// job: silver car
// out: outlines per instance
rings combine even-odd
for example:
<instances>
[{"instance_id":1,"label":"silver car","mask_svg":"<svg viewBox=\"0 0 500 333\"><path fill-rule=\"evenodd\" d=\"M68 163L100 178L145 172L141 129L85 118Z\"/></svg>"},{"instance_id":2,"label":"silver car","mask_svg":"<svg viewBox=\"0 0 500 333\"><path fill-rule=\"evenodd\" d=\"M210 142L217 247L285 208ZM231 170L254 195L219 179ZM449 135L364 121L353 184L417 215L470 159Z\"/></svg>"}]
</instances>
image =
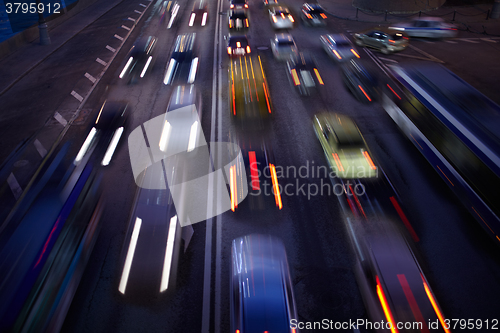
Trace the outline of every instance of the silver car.
<instances>
[{"instance_id":1,"label":"silver car","mask_svg":"<svg viewBox=\"0 0 500 333\"><path fill-rule=\"evenodd\" d=\"M452 24L445 23L443 19L438 17L420 17L408 22L399 23L389 28L401 31L404 31L408 36L413 37L441 38L447 38L456 37L458 33L457 27Z\"/></svg>"},{"instance_id":2,"label":"silver car","mask_svg":"<svg viewBox=\"0 0 500 333\"><path fill-rule=\"evenodd\" d=\"M320 36L320 40L325 51L330 57L338 62L343 62L349 60L353 58L361 58L351 42L344 34L329 34Z\"/></svg>"},{"instance_id":3,"label":"silver car","mask_svg":"<svg viewBox=\"0 0 500 333\"><path fill-rule=\"evenodd\" d=\"M355 41L358 46L364 46L373 48L379 50L385 54L404 50L409 44L409 39L407 34L403 32L394 29L386 28L377 28L354 34Z\"/></svg>"},{"instance_id":4,"label":"silver car","mask_svg":"<svg viewBox=\"0 0 500 333\"><path fill-rule=\"evenodd\" d=\"M276 34L274 39L271 39L271 46L273 53L274 57L279 60L286 60L290 59L290 56L298 56L298 51L297 47L293 38L290 34L284 33Z\"/></svg>"},{"instance_id":5,"label":"silver car","mask_svg":"<svg viewBox=\"0 0 500 333\"><path fill-rule=\"evenodd\" d=\"M272 25L274 29L289 29L293 28L295 21L288 8L284 6L272 6L269 10L269 17Z\"/></svg>"}]
</instances>

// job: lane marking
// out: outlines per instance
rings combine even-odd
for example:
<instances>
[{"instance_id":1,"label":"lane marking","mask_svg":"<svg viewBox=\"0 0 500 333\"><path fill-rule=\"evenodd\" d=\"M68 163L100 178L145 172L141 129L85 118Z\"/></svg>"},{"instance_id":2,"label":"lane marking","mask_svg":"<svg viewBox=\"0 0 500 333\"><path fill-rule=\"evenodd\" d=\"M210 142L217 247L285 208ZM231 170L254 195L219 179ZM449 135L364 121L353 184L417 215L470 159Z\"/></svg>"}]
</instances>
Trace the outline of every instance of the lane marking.
<instances>
[{"instance_id":1,"label":"lane marking","mask_svg":"<svg viewBox=\"0 0 500 333\"><path fill-rule=\"evenodd\" d=\"M76 98L79 102L82 102L83 98L82 96L73 90L71 93L72 96Z\"/></svg>"},{"instance_id":2,"label":"lane marking","mask_svg":"<svg viewBox=\"0 0 500 333\"><path fill-rule=\"evenodd\" d=\"M479 38L484 41L494 43L498 43L495 41L491 38Z\"/></svg>"},{"instance_id":3,"label":"lane marking","mask_svg":"<svg viewBox=\"0 0 500 333\"><path fill-rule=\"evenodd\" d=\"M17 200L21 195L23 191L22 190L20 186L12 172L11 172L7 179L7 182L12 191L14 196L16 199Z\"/></svg>"},{"instance_id":4,"label":"lane marking","mask_svg":"<svg viewBox=\"0 0 500 333\"><path fill-rule=\"evenodd\" d=\"M88 73L85 73L85 75L83 75L93 83L95 83L96 80L97 79Z\"/></svg>"},{"instance_id":5,"label":"lane marking","mask_svg":"<svg viewBox=\"0 0 500 333\"><path fill-rule=\"evenodd\" d=\"M380 60L387 61L389 62L398 63L398 61L391 59L380 57L377 58Z\"/></svg>"},{"instance_id":6,"label":"lane marking","mask_svg":"<svg viewBox=\"0 0 500 333\"><path fill-rule=\"evenodd\" d=\"M135 13L141 14L143 13L137 10L134 10Z\"/></svg>"},{"instance_id":7,"label":"lane marking","mask_svg":"<svg viewBox=\"0 0 500 333\"><path fill-rule=\"evenodd\" d=\"M112 52L116 52L116 49L108 45L106 45L106 49L110 50Z\"/></svg>"},{"instance_id":8,"label":"lane marking","mask_svg":"<svg viewBox=\"0 0 500 333\"><path fill-rule=\"evenodd\" d=\"M409 47L413 49L423 55L429 58L428 60L431 60L437 62L444 63L444 62L428 53L412 45L409 45Z\"/></svg>"},{"instance_id":9,"label":"lane marking","mask_svg":"<svg viewBox=\"0 0 500 333\"><path fill-rule=\"evenodd\" d=\"M142 4L138 4L143 7L147 7L147 6L141 3Z\"/></svg>"},{"instance_id":10,"label":"lane marking","mask_svg":"<svg viewBox=\"0 0 500 333\"><path fill-rule=\"evenodd\" d=\"M125 40L124 39L124 38L116 34L113 36L121 41Z\"/></svg>"},{"instance_id":11,"label":"lane marking","mask_svg":"<svg viewBox=\"0 0 500 333\"><path fill-rule=\"evenodd\" d=\"M135 19L134 19L130 17L126 18L131 21L135 22Z\"/></svg>"},{"instance_id":12,"label":"lane marking","mask_svg":"<svg viewBox=\"0 0 500 333\"><path fill-rule=\"evenodd\" d=\"M43 147L42 143L37 139L33 141L35 142L34 143L35 147L41 156L42 158L47 154L47 150Z\"/></svg>"},{"instance_id":13,"label":"lane marking","mask_svg":"<svg viewBox=\"0 0 500 333\"><path fill-rule=\"evenodd\" d=\"M457 42L449 40L445 40L446 43L457 44Z\"/></svg>"},{"instance_id":14,"label":"lane marking","mask_svg":"<svg viewBox=\"0 0 500 333\"><path fill-rule=\"evenodd\" d=\"M461 38L457 38L457 40L459 40L471 43L478 43L480 42L471 39Z\"/></svg>"},{"instance_id":15,"label":"lane marking","mask_svg":"<svg viewBox=\"0 0 500 333\"><path fill-rule=\"evenodd\" d=\"M57 112L55 112L54 117L58 122L64 126L66 126L68 122L64 119L64 117Z\"/></svg>"},{"instance_id":16,"label":"lane marking","mask_svg":"<svg viewBox=\"0 0 500 333\"><path fill-rule=\"evenodd\" d=\"M97 62L104 66L107 66L107 63L101 59L99 58L97 58L96 61Z\"/></svg>"},{"instance_id":17,"label":"lane marking","mask_svg":"<svg viewBox=\"0 0 500 333\"><path fill-rule=\"evenodd\" d=\"M120 27L129 31L132 30L130 28L124 25L123 25Z\"/></svg>"}]
</instances>

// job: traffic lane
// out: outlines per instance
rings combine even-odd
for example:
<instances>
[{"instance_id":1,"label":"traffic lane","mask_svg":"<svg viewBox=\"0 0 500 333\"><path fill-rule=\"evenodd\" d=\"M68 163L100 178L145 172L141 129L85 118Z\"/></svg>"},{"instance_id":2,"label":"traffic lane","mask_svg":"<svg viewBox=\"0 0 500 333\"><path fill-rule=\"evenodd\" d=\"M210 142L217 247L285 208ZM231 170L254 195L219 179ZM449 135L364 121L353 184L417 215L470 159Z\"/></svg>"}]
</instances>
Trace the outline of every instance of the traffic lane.
<instances>
[{"instance_id":1,"label":"traffic lane","mask_svg":"<svg viewBox=\"0 0 500 333\"><path fill-rule=\"evenodd\" d=\"M113 36L108 34L98 34L102 28L112 32L123 24L123 18L133 12L138 3L127 1L114 8L109 12L97 20L73 38L33 70L8 91L0 97L3 110L10 110L10 112L4 112L0 121L1 137L4 148L0 153L0 161L4 160L10 152L21 140L30 135L44 125L46 120L53 115L54 111L63 108L76 108L77 102L70 94L76 83L94 63L96 58L102 54L112 53L105 48Z\"/></svg>"}]
</instances>

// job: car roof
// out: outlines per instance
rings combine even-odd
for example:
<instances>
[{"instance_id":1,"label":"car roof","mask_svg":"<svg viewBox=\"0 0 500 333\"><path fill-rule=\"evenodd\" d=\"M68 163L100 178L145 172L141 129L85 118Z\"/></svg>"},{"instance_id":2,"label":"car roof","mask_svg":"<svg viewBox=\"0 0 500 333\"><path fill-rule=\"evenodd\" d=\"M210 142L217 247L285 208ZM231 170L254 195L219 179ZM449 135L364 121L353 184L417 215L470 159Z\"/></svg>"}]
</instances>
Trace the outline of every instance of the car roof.
<instances>
[{"instance_id":1,"label":"car roof","mask_svg":"<svg viewBox=\"0 0 500 333\"><path fill-rule=\"evenodd\" d=\"M206 10L207 8L207 2L203 0L199 0L194 3L192 11Z\"/></svg>"},{"instance_id":2,"label":"car roof","mask_svg":"<svg viewBox=\"0 0 500 333\"><path fill-rule=\"evenodd\" d=\"M167 110L167 112L181 108L188 105L192 105L197 103L197 91L194 85L190 84L192 85L177 86L172 93Z\"/></svg>"},{"instance_id":3,"label":"car roof","mask_svg":"<svg viewBox=\"0 0 500 333\"><path fill-rule=\"evenodd\" d=\"M228 44L234 44L239 41L244 43L249 44L248 39L246 36L247 35L237 35L235 36L229 36L228 40Z\"/></svg>"},{"instance_id":4,"label":"car roof","mask_svg":"<svg viewBox=\"0 0 500 333\"><path fill-rule=\"evenodd\" d=\"M230 17L242 18L247 18L247 14L245 10L231 10L230 13Z\"/></svg>"},{"instance_id":5,"label":"car roof","mask_svg":"<svg viewBox=\"0 0 500 333\"><path fill-rule=\"evenodd\" d=\"M126 112L128 104L124 102L110 101L105 101L100 110L98 115L96 119L95 126L98 129L107 129L114 125L115 121L122 117L126 118L128 112Z\"/></svg>"},{"instance_id":6,"label":"car roof","mask_svg":"<svg viewBox=\"0 0 500 333\"><path fill-rule=\"evenodd\" d=\"M304 3L303 6L304 7L309 10L319 10L323 11L323 9L319 4L309 3Z\"/></svg>"},{"instance_id":7,"label":"car roof","mask_svg":"<svg viewBox=\"0 0 500 333\"><path fill-rule=\"evenodd\" d=\"M341 41L345 41L350 43L350 41L348 37L343 34L328 34L327 33L326 38L335 43Z\"/></svg>"},{"instance_id":8,"label":"car roof","mask_svg":"<svg viewBox=\"0 0 500 333\"><path fill-rule=\"evenodd\" d=\"M390 28L382 27L377 27L375 28L369 29L364 31L363 33L367 33L373 31L377 31L385 33L391 35L391 36L397 33L399 33L403 35L404 37L407 34L399 30Z\"/></svg>"},{"instance_id":9,"label":"car roof","mask_svg":"<svg viewBox=\"0 0 500 333\"><path fill-rule=\"evenodd\" d=\"M292 38L291 34L286 33L282 33L280 34L276 34L275 39L281 42L282 41L293 41L293 36Z\"/></svg>"},{"instance_id":10,"label":"car roof","mask_svg":"<svg viewBox=\"0 0 500 333\"><path fill-rule=\"evenodd\" d=\"M326 126L334 131L337 138L339 144L363 143L364 146L364 140L357 126L351 118L347 116L335 113L325 113L318 116L326 123Z\"/></svg>"}]
</instances>

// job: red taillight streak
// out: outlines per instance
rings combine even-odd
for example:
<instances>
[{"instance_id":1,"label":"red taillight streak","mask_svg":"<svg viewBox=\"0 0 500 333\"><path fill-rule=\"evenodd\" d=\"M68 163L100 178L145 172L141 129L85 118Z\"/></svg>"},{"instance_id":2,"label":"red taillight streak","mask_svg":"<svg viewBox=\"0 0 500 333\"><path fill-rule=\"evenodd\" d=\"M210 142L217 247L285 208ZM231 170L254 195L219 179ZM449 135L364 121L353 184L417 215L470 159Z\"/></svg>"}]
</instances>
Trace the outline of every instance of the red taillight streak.
<instances>
[{"instance_id":1,"label":"red taillight streak","mask_svg":"<svg viewBox=\"0 0 500 333\"><path fill-rule=\"evenodd\" d=\"M332 153L332 155L334 159L339 170L339 171L343 172L344 170L343 166L338 156L338 154L334 153Z\"/></svg>"},{"instance_id":2,"label":"red taillight streak","mask_svg":"<svg viewBox=\"0 0 500 333\"><path fill-rule=\"evenodd\" d=\"M250 150L249 154L249 158L251 175L252 182L251 182L253 191L254 190L259 190L260 188L260 184L258 174L257 164L255 152Z\"/></svg>"},{"instance_id":3,"label":"red taillight streak","mask_svg":"<svg viewBox=\"0 0 500 333\"><path fill-rule=\"evenodd\" d=\"M356 217L358 216L357 212L354 207L354 206L348 196L346 196L346 199L348 203L351 210Z\"/></svg>"},{"instance_id":4,"label":"red taillight streak","mask_svg":"<svg viewBox=\"0 0 500 333\"><path fill-rule=\"evenodd\" d=\"M250 46L247 46L246 48L246 52L248 53L252 53L251 52Z\"/></svg>"},{"instance_id":5,"label":"red taillight streak","mask_svg":"<svg viewBox=\"0 0 500 333\"><path fill-rule=\"evenodd\" d=\"M251 91L251 87L249 79L248 68L247 59L245 56L245 63L247 78L247 80L249 88L249 93L251 100L252 102L253 100L253 99ZM257 95L257 92L256 93Z\"/></svg>"},{"instance_id":6,"label":"red taillight streak","mask_svg":"<svg viewBox=\"0 0 500 333\"><path fill-rule=\"evenodd\" d=\"M446 333L451 333L449 329L447 329L444 321L444 317L439 308L436 301L435 300L424 278L421 273L421 276L426 293L428 297L441 324L443 328Z\"/></svg>"},{"instance_id":7,"label":"red taillight streak","mask_svg":"<svg viewBox=\"0 0 500 333\"><path fill-rule=\"evenodd\" d=\"M372 101L371 99L360 85L358 85L359 88L363 93L368 100L368 101Z\"/></svg>"},{"instance_id":8,"label":"red taillight streak","mask_svg":"<svg viewBox=\"0 0 500 333\"><path fill-rule=\"evenodd\" d=\"M40 253L39 260L38 258L36 265L35 263L35 267L39 264L47 248L48 244L50 241L54 232L56 229L60 220L60 218L58 218L50 233L48 238L45 243L41 255Z\"/></svg>"},{"instance_id":9,"label":"red taillight streak","mask_svg":"<svg viewBox=\"0 0 500 333\"><path fill-rule=\"evenodd\" d=\"M269 102L266 86L264 82L263 81L263 86L265 94L267 106L268 108L268 112L271 113L270 103Z\"/></svg>"},{"instance_id":10,"label":"red taillight streak","mask_svg":"<svg viewBox=\"0 0 500 333\"><path fill-rule=\"evenodd\" d=\"M359 209L365 218L367 218L363 208L362 208L361 204L359 200L355 194L355 192L353 190L351 185L349 185L349 187L351 194L354 198L357 205Z\"/></svg>"},{"instance_id":11,"label":"red taillight streak","mask_svg":"<svg viewBox=\"0 0 500 333\"><path fill-rule=\"evenodd\" d=\"M359 54L353 49L351 49L351 52L358 58L360 58Z\"/></svg>"},{"instance_id":12,"label":"red taillight streak","mask_svg":"<svg viewBox=\"0 0 500 333\"><path fill-rule=\"evenodd\" d=\"M237 205L235 195L236 197L236 192L235 185L236 187L235 174L235 165L234 165L230 167L230 182L231 206L231 210L234 212Z\"/></svg>"},{"instance_id":13,"label":"red taillight streak","mask_svg":"<svg viewBox=\"0 0 500 333\"><path fill-rule=\"evenodd\" d=\"M321 13L320 16L324 19L328 18L327 17L324 13Z\"/></svg>"},{"instance_id":14,"label":"red taillight streak","mask_svg":"<svg viewBox=\"0 0 500 333\"><path fill-rule=\"evenodd\" d=\"M437 164L436 166L439 170L445 177L450 183L453 187L454 185L451 181L446 175L440 168Z\"/></svg>"},{"instance_id":15,"label":"red taillight streak","mask_svg":"<svg viewBox=\"0 0 500 333\"><path fill-rule=\"evenodd\" d=\"M475 209L475 208L471 206L471 207L474 211L480 218L487 227L489 228L492 233L494 233L494 232L485 221L481 216ZM497 237L498 239L498 236Z\"/></svg>"},{"instance_id":16,"label":"red taillight streak","mask_svg":"<svg viewBox=\"0 0 500 333\"><path fill-rule=\"evenodd\" d=\"M388 83L387 85L389 88L398 98L399 99L401 100L401 98L393 89Z\"/></svg>"},{"instance_id":17,"label":"red taillight streak","mask_svg":"<svg viewBox=\"0 0 500 333\"><path fill-rule=\"evenodd\" d=\"M418 141L414 138L412 134L410 132L410 134L412 138L420 148L422 150L423 150L422 146L418 143Z\"/></svg>"},{"instance_id":18,"label":"red taillight streak","mask_svg":"<svg viewBox=\"0 0 500 333\"><path fill-rule=\"evenodd\" d=\"M405 215L399 204L393 195L392 197L391 195L390 200L391 202L395 208L399 216L409 231L414 241L417 242L419 241L419 238L414 230L411 225L409 221Z\"/></svg>"},{"instance_id":19,"label":"red taillight streak","mask_svg":"<svg viewBox=\"0 0 500 333\"><path fill-rule=\"evenodd\" d=\"M393 44L396 42L393 40L389 40L388 39L389 43Z\"/></svg>"},{"instance_id":20,"label":"red taillight streak","mask_svg":"<svg viewBox=\"0 0 500 333\"><path fill-rule=\"evenodd\" d=\"M273 164L269 164L270 167L272 179L274 192L276 202L276 206L280 209L282 208L282 202L280 193L279 186L276 173L275 167Z\"/></svg>"},{"instance_id":21,"label":"red taillight streak","mask_svg":"<svg viewBox=\"0 0 500 333\"><path fill-rule=\"evenodd\" d=\"M255 88L257 101L259 101L259 97L257 91L256 82L254 72L252 60L250 57L250 62L249 60L251 67L252 77L254 82L254 86Z\"/></svg>"},{"instance_id":22,"label":"red taillight streak","mask_svg":"<svg viewBox=\"0 0 500 333\"><path fill-rule=\"evenodd\" d=\"M363 151L363 154L365 158L368 162L370 166L373 170L376 170L376 167L373 162L368 152L367 151Z\"/></svg>"},{"instance_id":23,"label":"red taillight streak","mask_svg":"<svg viewBox=\"0 0 500 333\"><path fill-rule=\"evenodd\" d=\"M293 70L291 72L294 83L296 86L299 85L300 85L300 79L299 81L298 76L295 69L291 69Z\"/></svg>"},{"instance_id":24,"label":"red taillight streak","mask_svg":"<svg viewBox=\"0 0 500 333\"><path fill-rule=\"evenodd\" d=\"M398 331L396 327L396 324L388 304L386 297L384 293L378 276L376 276L377 290L377 294L387 320L387 321L391 323L391 332L394 333L398 333Z\"/></svg>"},{"instance_id":25,"label":"red taillight streak","mask_svg":"<svg viewBox=\"0 0 500 333\"><path fill-rule=\"evenodd\" d=\"M324 83L320 75L318 70L315 68L314 67L314 71L320 84L320 85L324 85Z\"/></svg>"},{"instance_id":26,"label":"red taillight streak","mask_svg":"<svg viewBox=\"0 0 500 333\"><path fill-rule=\"evenodd\" d=\"M407 280L404 274L397 274L398 279L401 285L412 312L416 321L421 323L422 327L421 332L430 333L429 329L423 316L419 308L416 300L414 296Z\"/></svg>"}]
</instances>

